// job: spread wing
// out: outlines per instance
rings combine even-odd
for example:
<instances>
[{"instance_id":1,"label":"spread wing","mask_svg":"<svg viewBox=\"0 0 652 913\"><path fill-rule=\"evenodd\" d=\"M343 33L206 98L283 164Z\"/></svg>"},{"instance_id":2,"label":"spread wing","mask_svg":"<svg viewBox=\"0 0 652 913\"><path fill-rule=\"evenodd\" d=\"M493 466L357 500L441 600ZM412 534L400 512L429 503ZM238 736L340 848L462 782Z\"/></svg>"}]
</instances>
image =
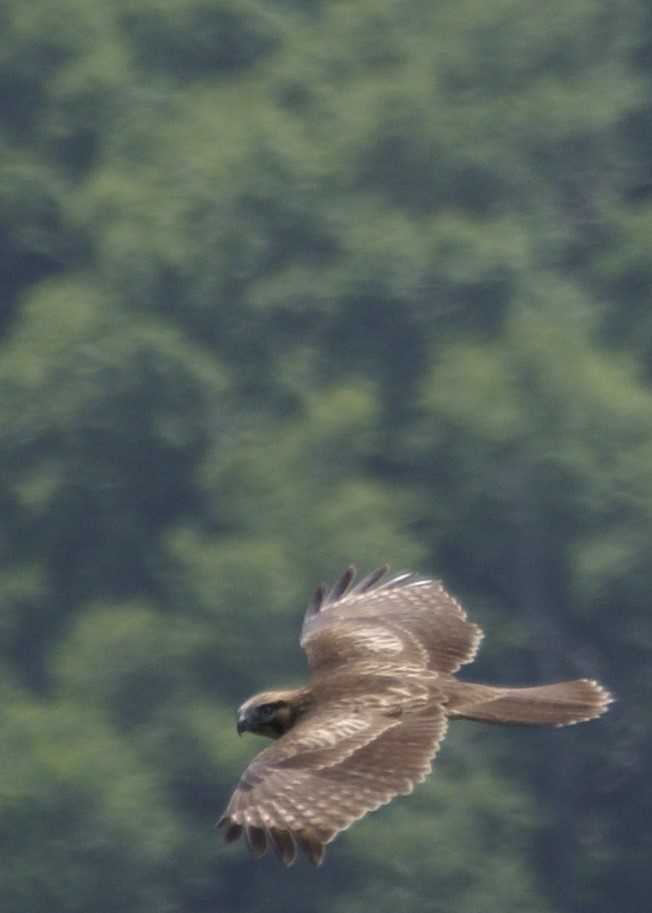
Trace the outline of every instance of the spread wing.
<instances>
[{"instance_id":1,"label":"spread wing","mask_svg":"<svg viewBox=\"0 0 652 913\"><path fill-rule=\"evenodd\" d=\"M387 579L387 569L383 567L354 584L354 570L350 567L331 589L318 588L306 613L301 638L313 675L312 690L317 700L316 707L254 760L245 771L220 822L230 842L244 833L253 851L260 856L271 844L288 865L294 861L298 844L317 865L322 860L326 845L356 820L400 794L408 794L430 771L432 761L446 730L447 718L437 680L440 673L451 673L474 657L483 632L467 620L463 609L438 582L403 573Z\"/></svg>"},{"instance_id":2,"label":"spread wing","mask_svg":"<svg viewBox=\"0 0 652 913\"><path fill-rule=\"evenodd\" d=\"M288 866L295 862L297 846L302 848L314 864L321 864L327 844L341 831L369 812L388 802L397 794L407 794L430 773L431 764L446 730L447 720L441 704L427 706L424 701L421 711L404 718L362 708L356 704L323 708L306 717L284 736L258 755L245 771L218 826L225 827L226 841L236 840L244 833L253 852L262 856L271 845Z\"/></svg>"},{"instance_id":3,"label":"spread wing","mask_svg":"<svg viewBox=\"0 0 652 913\"><path fill-rule=\"evenodd\" d=\"M426 669L436 672L452 673L474 658L483 635L480 627L468 621L464 609L444 588L441 582L406 573L387 578L387 567L381 568L354 584L355 571L351 566L329 591L322 585L315 593L304 618L301 641L314 676L318 676L359 663Z\"/></svg>"}]
</instances>

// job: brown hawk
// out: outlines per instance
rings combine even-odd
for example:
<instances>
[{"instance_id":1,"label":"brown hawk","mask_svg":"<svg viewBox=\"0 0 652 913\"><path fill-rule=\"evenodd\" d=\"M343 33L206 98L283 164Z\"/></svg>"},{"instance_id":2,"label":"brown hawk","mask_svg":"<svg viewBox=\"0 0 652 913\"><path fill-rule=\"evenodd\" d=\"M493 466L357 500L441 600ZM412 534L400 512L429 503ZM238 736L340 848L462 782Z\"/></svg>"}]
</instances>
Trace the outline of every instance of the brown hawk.
<instances>
[{"instance_id":1,"label":"brown hawk","mask_svg":"<svg viewBox=\"0 0 652 913\"><path fill-rule=\"evenodd\" d=\"M495 723L565 726L601 716L612 700L608 691L589 678L521 689L460 682L453 673L474 658L483 634L439 581L404 573L388 578L385 566L354 583L355 570L349 567L330 590L321 584L306 610L301 639L312 673L310 684L300 689L268 691L249 698L238 711L237 730L254 732L277 740L254 759L243 774L219 823L229 843L244 833L253 852L260 857L271 845L288 866L294 862L299 845L314 864L322 863L326 845L351 824L398 795L406 795L427 776L450 719L461 718Z\"/></svg>"}]
</instances>

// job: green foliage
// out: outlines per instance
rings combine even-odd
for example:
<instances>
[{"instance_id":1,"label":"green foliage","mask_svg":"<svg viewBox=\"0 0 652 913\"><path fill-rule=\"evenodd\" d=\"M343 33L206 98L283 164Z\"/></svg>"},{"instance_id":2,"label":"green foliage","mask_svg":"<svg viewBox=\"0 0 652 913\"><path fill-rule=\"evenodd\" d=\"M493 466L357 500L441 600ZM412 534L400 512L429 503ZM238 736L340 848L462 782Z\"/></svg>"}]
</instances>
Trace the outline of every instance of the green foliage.
<instances>
[{"instance_id":1,"label":"green foliage","mask_svg":"<svg viewBox=\"0 0 652 913\"><path fill-rule=\"evenodd\" d=\"M165 791L151 766L144 763L131 748L80 702L42 706L21 695L4 692L2 717L3 773L0 800L2 807L0 843L6 868L3 883L3 902L7 911L84 911L91 905L100 911L121 910L174 909L166 897L166 864L178 838L178 826L166 807Z\"/></svg>"},{"instance_id":2,"label":"green foliage","mask_svg":"<svg viewBox=\"0 0 652 913\"><path fill-rule=\"evenodd\" d=\"M272 19L263 4L246 0L236 6L226 0L222 2L211 2L195 0L149 0L145 3L128 0L117 5L122 8L120 20L128 39L134 48L141 65L147 69L159 70L173 79L199 78L252 66L258 59L273 50L277 38Z\"/></svg>"},{"instance_id":3,"label":"green foliage","mask_svg":"<svg viewBox=\"0 0 652 913\"><path fill-rule=\"evenodd\" d=\"M649 813L649 544L652 533L652 430L650 282L650 16L646 4L493 0L314 2L243 0L6 1L0 11L0 427L0 671L2 675L0 818L3 911L269 911L454 910L463 913L608 913L643 910L651 889L644 826ZM212 828L234 780L256 746L234 735L233 708L256 687L301 679L306 670L296 634L310 589L354 559L363 570L384 562L440 574L490 634L474 674L512 682L587 674L606 679L623 701L605 722L571 732L526 734L453 727L433 777L414 796L361 823L334 848L323 873L250 863L241 847L223 851Z\"/></svg>"}]
</instances>

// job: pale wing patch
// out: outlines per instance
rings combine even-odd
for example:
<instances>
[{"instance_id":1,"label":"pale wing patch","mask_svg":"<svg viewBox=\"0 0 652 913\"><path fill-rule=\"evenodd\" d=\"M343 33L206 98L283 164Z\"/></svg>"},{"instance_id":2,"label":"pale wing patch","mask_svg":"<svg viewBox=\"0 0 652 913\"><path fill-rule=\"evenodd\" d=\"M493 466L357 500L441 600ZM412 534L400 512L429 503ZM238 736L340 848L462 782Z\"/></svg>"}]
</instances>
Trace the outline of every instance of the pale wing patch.
<instances>
[{"instance_id":1,"label":"pale wing patch","mask_svg":"<svg viewBox=\"0 0 652 913\"><path fill-rule=\"evenodd\" d=\"M391 656L395 656L401 653L404 645L402 640L390 630L383 626L365 626L356 632L354 639L356 643L360 648L375 654L382 654Z\"/></svg>"},{"instance_id":2,"label":"pale wing patch","mask_svg":"<svg viewBox=\"0 0 652 913\"><path fill-rule=\"evenodd\" d=\"M296 740L294 746L296 754L305 751L314 751L333 747L339 742L360 736L372 729L372 722L364 716L356 715L349 716L337 716L323 725L312 725L300 734Z\"/></svg>"},{"instance_id":3,"label":"pale wing patch","mask_svg":"<svg viewBox=\"0 0 652 913\"><path fill-rule=\"evenodd\" d=\"M364 660L375 660L387 667L409 660L423 667L425 655L419 643L414 639L409 631L402 631L400 627L368 619L359 619L345 620L335 616L332 624L314 629L303 641L303 646L313 671L343 665L350 667Z\"/></svg>"},{"instance_id":4,"label":"pale wing patch","mask_svg":"<svg viewBox=\"0 0 652 913\"><path fill-rule=\"evenodd\" d=\"M392 657L400 655L405 646L404 640L390 628L383 624L363 623L349 623L343 621L328 627L328 633L335 649L346 651L348 657L363 656L369 653L376 654L382 654ZM307 637L303 644L306 649L318 638L321 632L317 631L314 635Z\"/></svg>"}]
</instances>

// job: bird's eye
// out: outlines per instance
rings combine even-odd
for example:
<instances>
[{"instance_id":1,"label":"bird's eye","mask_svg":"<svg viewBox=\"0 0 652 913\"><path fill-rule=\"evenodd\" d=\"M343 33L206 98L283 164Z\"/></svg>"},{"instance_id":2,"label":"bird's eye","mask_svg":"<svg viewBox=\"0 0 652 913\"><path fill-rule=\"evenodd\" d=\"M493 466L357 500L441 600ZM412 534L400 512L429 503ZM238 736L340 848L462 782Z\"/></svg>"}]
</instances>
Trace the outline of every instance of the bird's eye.
<instances>
[{"instance_id":1,"label":"bird's eye","mask_svg":"<svg viewBox=\"0 0 652 913\"><path fill-rule=\"evenodd\" d=\"M264 704L259 707L258 712L259 716L263 719L267 720L271 719L275 716L278 706L277 704L273 703Z\"/></svg>"}]
</instances>

